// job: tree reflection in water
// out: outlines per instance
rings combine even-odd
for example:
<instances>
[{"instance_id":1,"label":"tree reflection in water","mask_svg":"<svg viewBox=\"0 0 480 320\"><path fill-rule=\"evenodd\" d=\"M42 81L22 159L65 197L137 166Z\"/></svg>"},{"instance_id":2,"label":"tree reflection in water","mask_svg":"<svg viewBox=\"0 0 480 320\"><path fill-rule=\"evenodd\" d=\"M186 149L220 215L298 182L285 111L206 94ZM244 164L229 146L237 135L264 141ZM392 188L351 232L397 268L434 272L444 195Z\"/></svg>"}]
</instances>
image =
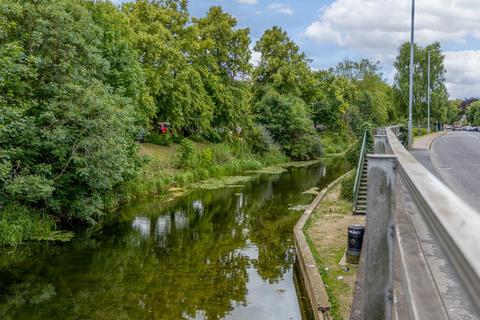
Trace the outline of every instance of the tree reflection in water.
<instances>
[{"instance_id":1,"label":"tree reflection in water","mask_svg":"<svg viewBox=\"0 0 480 320\"><path fill-rule=\"evenodd\" d=\"M287 173L261 176L241 188L229 188L195 191L167 205L151 201L124 210L120 221L97 230L85 232L68 244L34 243L25 246L12 253L2 252L0 258L8 257L14 261L0 266L0 319L9 319L220 319L300 318L292 277L294 256L292 229L301 212L288 211L288 207L309 202L313 196L300 193L314 186L322 187L344 171L345 165L338 161L329 165L324 174L322 165L291 169Z\"/></svg>"}]
</instances>

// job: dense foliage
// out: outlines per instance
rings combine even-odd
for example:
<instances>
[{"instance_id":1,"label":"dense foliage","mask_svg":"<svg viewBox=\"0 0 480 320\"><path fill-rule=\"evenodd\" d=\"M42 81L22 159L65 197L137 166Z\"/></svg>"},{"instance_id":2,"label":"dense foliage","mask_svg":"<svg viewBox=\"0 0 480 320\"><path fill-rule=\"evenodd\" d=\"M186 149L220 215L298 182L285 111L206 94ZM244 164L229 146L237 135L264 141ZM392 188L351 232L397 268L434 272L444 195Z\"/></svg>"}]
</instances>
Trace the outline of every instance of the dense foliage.
<instances>
[{"instance_id":1,"label":"dense foliage","mask_svg":"<svg viewBox=\"0 0 480 320\"><path fill-rule=\"evenodd\" d=\"M139 163L133 138L136 123L144 119L148 109L141 101L144 88L144 76L135 51L130 50L116 21L101 18L109 15L102 4L91 7L80 1L2 1L0 42L2 65L0 72L0 146L1 176L0 206L14 202L34 208L45 209L59 217L66 216L83 220L93 219L102 213L102 194L136 174Z\"/></svg>"},{"instance_id":2,"label":"dense foliage","mask_svg":"<svg viewBox=\"0 0 480 320\"><path fill-rule=\"evenodd\" d=\"M24 224L25 212L30 212L31 224L50 226L56 223L96 222L116 201L111 198L123 187L144 176L144 161L138 154L137 138L161 145L177 143L184 139L236 144L234 155L243 162L238 168L252 168L271 161L255 162L254 156L281 159L280 150L291 158L304 160L319 157L322 151L320 130L327 143L347 145L363 134L363 129L388 122L393 116L392 88L385 83L377 63L366 60L356 62L347 60L331 70L312 71L309 59L280 27L272 27L256 42L254 50L262 55L256 68L250 62L251 55L249 29L238 28L234 17L217 6L211 7L204 17L190 17L187 0L136 0L117 7L109 1L77 0L2 0L0 4L0 211L0 225L5 231L12 225ZM197 178L214 175L209 168L217 153L193 153L191 143L186 140L181 146L184 158L177 163L180 169L193 170L198 166ZM443 104L442 68L435 72L435 106ZM158 130L160 122L170 124L167 136ZM30 231L22 231L17 238L36 238ZM218 172L235 172L223 167ZM444 59L438 52L433 60Z\"/></svg>"}]
</instances>

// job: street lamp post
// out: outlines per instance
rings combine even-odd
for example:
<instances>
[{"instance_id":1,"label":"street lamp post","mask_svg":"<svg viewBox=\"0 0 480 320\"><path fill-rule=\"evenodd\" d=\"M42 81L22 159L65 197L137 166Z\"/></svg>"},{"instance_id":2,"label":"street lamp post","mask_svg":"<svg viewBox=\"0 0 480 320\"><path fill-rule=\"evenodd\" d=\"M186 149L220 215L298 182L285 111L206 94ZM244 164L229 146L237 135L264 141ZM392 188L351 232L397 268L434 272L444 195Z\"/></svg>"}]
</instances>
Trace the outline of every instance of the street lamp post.
<instances>
[{"instance_id":1,"label":"street lamp post","mask_svg":"<svg viewBox=\"0 0 480 320\"><path fill-rule=\"evenodd\" d=\"M429 134L431 130L430 125L430 96L431 92L430 87L430 51L428 51L428 57L427 76L427 91L428 89L427 96L427 131Z\"/></svg>"},{"instance_id":2,"label":"street lamp post","mask_svg":"<svg viewBox=\"0 0 480 320\"><path fill-rule=\"evenodd\" d=\"M410 71L409 78L409 107L408 130L408 147L410 148L412 144L412 117L413 95L413 75L414 69L413 71L414 53L414 18L415 4L415 0L412 0L411 19L411 28L410 51L410 68L409 73Z\"/></svg>"}]
</instances>

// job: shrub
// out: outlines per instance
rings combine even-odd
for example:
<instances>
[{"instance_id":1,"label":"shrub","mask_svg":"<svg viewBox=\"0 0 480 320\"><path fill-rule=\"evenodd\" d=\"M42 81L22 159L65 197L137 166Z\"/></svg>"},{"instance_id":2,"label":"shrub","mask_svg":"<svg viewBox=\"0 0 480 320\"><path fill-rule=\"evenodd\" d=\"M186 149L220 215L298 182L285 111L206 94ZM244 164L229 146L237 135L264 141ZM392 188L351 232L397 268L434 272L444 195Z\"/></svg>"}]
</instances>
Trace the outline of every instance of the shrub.
<instances>
[{"instance_id":1,"label":"shrub","mask_svg":"<svg viewBox=\"0 0 480 320\"><path fill-rule=\"evenodd\" d=\"M341 197L347 200L352 201L353 201L354 194L353 196L353 191L355 180L355 173L356 175L355 169L351 174L344 178L341 183Z\"/></svg>"},{"instance_id":2,"label":"shrub","mask_svg":"<svg viewBox=\"0 0 480 320\"><path fill-rule=\"evenodd\" d=\"M322 152L322 147L320 143L320 138L315 134L311 134L313 135L307 134L309 135L304 135L300 137L287 149L289 155L293 158L297 160L309 160L313 158L317 158L321 156Z\"/></svg>"},{"instance_id":3,"label":"shrub","mask_svg":"<svg viewBox=\"0 0 480 320\"><path fill-rule=\"evenodd\" d=\"M212 149L208 148L206 148L200 153L200 157L201 165L205 167L211 166L213 162L213 154Z\"/></svg>"},{"instance_id":4,"label":"shrub","mask_svg":"<svg viewBox=\"0 0 480 320\"><path fill-rule=\"evenodd\" d=\"M194 166L195 158L195 147L194 142L188 139L183 139L180 145L180 150L179 154L180 154L178 162L178 167L181 168L187 168L192 167Z\"/></svg>"},{"instance_id":5,"label":"shrub","mask_svg":"<svg viewBox=\"0 0 480 320\"><path fill-rule=\"evenodd\" d=\"M336 154L345 152L351 145L352 141L352 137L348 135L335 132L325 132L320 135L322 144L323 151L327 154Z\"/></svg>"},{"instance_id":6,"label":"shrub","mask_svg":"<svg viewBox=\"0 0 480 320\"><path fill-rule=\"evenodd\" d=\"M412 128L412 135L415 136L422 136L427 134L427 129L425 128Z\"/></svg>"},{"instance_id":7,"label":"shrub","mask_svg":"<svg viewBox=\"0 0 480 320\"><path fill-rule=\"evenodd\" d=\"M348 162L352 167L356 167L357 166L360 153L360 150L361 146L359 142L355 142L357 143L352 144L348 149L345 156Z\"/></svg>"},{"instance_id":8,"label":"shrub","mask_svg":"<svg viewBox=\"0 0 480 320\"><path fill-rule=\"evenodd\" d=\"M228 142L232 140L232 134L230 129L229 128L219 127L221 128L216 128L205 130L202 134L203 138L208 141L214 143Z\"/></svg>"},{"instance_id":9,"label":"shrub","mask_svg":"<svg viewBox=\"0 0 480 320\"><path fill-rule=\"evenodd\" d=\"M294 159L301 160L308 160L320 156L321 152L320 139L313 128L313 123L308 114L306 105L304 101L298 97L280 94L270 89L255 106L257 119L259 123L263 124L267 130L271 133L275 140L280 145L287 155Z\"/></svg>"},{"instance_id":10,"label":"shrub","mask_svg":"<svg viewBox=\"0 0 480 320\"><path fill-rule=\"evenodd\" d=\"M172 136L169 134L164 134L156 132L152 132L146 137L145 141L150 143L160 145L167 146L171 145L172 141Z\"/></svg>"},{"instance_id":11,"label":"shrub","mask_svg":"<svg viewBox=\"0 0 480 320\"><path fill-rule=\"evenodd\" d=\"M276 144L270 132L264 126L260 124L255 126L250 130L246 134L246 138L248 142L251 146L253 152L263 155L274 150L280 148Z\"/></svg>"}]
</instances>

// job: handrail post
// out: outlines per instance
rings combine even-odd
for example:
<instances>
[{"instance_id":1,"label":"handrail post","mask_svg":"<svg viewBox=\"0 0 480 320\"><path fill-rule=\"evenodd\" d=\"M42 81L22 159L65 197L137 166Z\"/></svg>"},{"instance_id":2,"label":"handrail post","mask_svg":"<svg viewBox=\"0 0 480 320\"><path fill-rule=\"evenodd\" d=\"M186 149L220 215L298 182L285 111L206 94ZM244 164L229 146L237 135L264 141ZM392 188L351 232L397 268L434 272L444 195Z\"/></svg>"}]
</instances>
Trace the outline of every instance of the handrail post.
<instances>
[{"instance_id":1,"label":"handrail post","mask_svg":"<svg viewBox=\"0 0 480 320\"><path fill-rule=\"evenodd\" d=\"M365 274L364 317L370 319L391 319L392 313L392 304L393 294L392 290L394 241L393 238L393 222L395 203L395 193L397 158L395 155L387 155L375 154L373 155L367 155L368 161L367 213L365 240Z\"/></svg>"}]
</instances>

